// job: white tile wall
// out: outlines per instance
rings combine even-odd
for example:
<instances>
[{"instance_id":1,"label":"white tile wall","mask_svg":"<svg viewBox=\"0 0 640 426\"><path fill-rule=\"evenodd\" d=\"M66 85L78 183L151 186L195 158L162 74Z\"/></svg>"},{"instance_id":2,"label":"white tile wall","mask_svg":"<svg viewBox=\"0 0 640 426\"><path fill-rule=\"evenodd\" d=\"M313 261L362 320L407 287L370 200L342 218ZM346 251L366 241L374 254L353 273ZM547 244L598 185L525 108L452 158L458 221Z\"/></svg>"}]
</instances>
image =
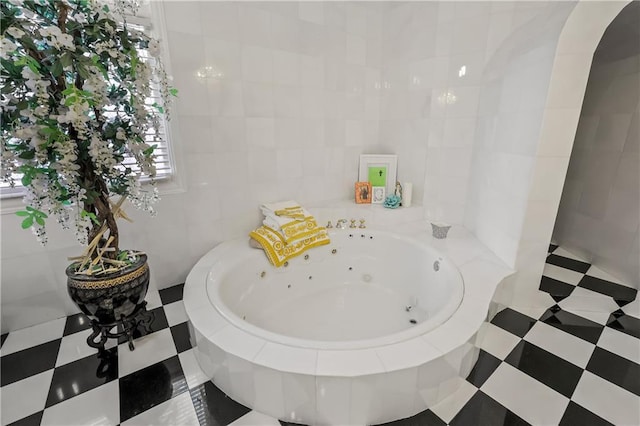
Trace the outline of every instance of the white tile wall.
<instances>
[{"instance_id":1,"label":"white tile wall","mask_svg":"<svg viewBox=\"0 0 640 426\"><path fill-rule=\"evenodd\" d=\"M192 265L208 249L224 239L242 237L259 222L258 204L270 200L291 198L317 206L326 200L351 198L357 177L358 157L362 152L399 153L398 180L413 182L414 205L423 204L428 218L465 224L506 261L514 265L520 236L516 228L529 209L524 200L533 176L542 176L533 184L538 197L546 197L548 183L534 161L537 135L542 134L546 155L567 153L553 143L562 119L541 124L556 42L573 3L544 2L535 7L521 7L518 2L229 2L167 1L154 4L164 10L171 72L181 93L174 109L173 141L178 157L178 172L186 187L184 193L163 195L155 220L131 210L135 225L123 224L122 245L146 250L152 260L152 274L160 288L182 282ZM49 249L41 249L11 214L3 215L2 264L2 331L13 330L75 311L64 295L64 255L80 248L52 224ZM570 30L565 36L579 47L563 47L563 76L571 77L586 64L575 54L586 48L578 30ZM597 35L599 14L584 9L574 21L586 31ZM573 100L554 95L556 110L569 117L577 117ZM203 66L214 66L223 77L204 81L194 75ZM502 154L523 168L513 169L495 162ZM44 278L24 279L24 265L37 266L28 273ZM28 316L8 306L29 306ZM637 133L637 120L629 123L629 134ZM513 217L511 227L504 227L503 215ZM48 290L57 297L42 296ZM628 166L621 173L632 174Z\"/></svg>"}]
</instances>

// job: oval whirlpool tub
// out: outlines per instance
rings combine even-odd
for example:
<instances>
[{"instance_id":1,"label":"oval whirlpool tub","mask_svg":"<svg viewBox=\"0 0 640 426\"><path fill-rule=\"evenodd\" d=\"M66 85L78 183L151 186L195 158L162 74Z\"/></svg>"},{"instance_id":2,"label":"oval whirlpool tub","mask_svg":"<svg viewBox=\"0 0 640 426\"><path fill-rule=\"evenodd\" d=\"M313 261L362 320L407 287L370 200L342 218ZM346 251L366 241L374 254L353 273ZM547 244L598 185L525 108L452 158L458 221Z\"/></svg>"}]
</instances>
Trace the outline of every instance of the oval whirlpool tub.
<instances>
[{"instance_id":1,"label":"oval whirlpool tub","mask_svg":"<svg viewBox=\"0 0 640 426\"><path fill-rule=\"evenodd\" d=\"M478 352L471 341L446 351L438 341L443 336L433 331L454 316L463 299L464 287L461 275L452 263L428 245L408 237L387 232L364 229L332 230L330 244L312 249L279 268L270 266L262 250L251 248L245 239L224 242L205 255L194 267L186 280L184 302L196 346L195 354L204 372L231 398L258 411L283 420L309 424L376 424L410 416L431 407L455 391L477 359Z\"/></svg>"}]
</instances>

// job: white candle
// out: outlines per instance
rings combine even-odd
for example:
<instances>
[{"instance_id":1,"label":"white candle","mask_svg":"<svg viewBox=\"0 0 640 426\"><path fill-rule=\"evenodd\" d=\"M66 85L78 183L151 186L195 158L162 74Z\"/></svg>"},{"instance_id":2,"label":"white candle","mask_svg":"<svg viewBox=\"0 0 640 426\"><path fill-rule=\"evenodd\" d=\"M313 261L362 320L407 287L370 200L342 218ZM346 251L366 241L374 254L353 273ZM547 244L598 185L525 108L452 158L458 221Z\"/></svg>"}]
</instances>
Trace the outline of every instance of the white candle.
<instances>
[{"instance_id":1,"label":"white candle","mask_svg":"<svg viewBox=\"0 0 640 426\"><path fill-rule=\"evenodd\" d=\"M402 186L403 186L402 193L402 206L405 207L409 207L411 206L412 196L412 187L413 189L412 183L408 182L404 182Z\"/></svg>"}]
</instances>

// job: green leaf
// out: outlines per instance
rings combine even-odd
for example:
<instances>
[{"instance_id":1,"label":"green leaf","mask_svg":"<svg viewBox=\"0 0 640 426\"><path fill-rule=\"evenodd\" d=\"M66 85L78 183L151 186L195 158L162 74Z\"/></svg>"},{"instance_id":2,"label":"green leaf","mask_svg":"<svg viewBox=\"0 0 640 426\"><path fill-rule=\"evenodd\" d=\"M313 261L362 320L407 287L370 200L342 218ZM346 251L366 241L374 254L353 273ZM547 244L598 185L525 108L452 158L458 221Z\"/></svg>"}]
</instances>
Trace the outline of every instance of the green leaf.
<instances>
[{"instance_id":1,"label":"green leaf","mask_svg":"<svg viewBox=\"0 0 640 426\"><path fill-rule=\"evenodd\" d=\"M33 177L30 175L26 175L26 174L21 178L21 182L23 186L27 186L31 184Z\"/></svg>"},{"instance_id":2,"label":"green leaf","mask_svg":"<svg viewBox=\"0 0 640 426\"><path fill-rule=\"evenodd\" d=\"M81 215L81 217L88 217L91 221L97 225L100 225L100 221L98 220L96 215L93 213L82 210Z\"/></svg>"},{"instance_id":3,"label":"green leaf","mask_svg":"<svg viewBox=\"0 0 640 426\"><path fill-rule=\"evenodd\" d=\"M173 96L177 97L178 93L178 89L174 88L170 88L169 91L169 93Z\"/></svg>"},{"instance_id":4,"label":"green leaf","mask_svg":"<svg viewBox=\"0 0 640 426\"><path fill-rule=\"evenodd\" d=\"M36 216L35 219L38 225L43 226L45 225L45 222L42 216Z\"/></svg>"},{"instance_id":5,"label":"green leaf","mask_svg":"<svg viewBox=\"0 0 640 426\"><path fill-rule=\"evenodd\" d=\"M164 108L156 102L155 102L151 105L159 111L157 112L164 113Z\"/></svg>"},{"instance_id":6,"label":"green leaf","mask_svg":"<svg viewBox=\"0 0 640 426\"><path fill-rule=\"evenodd\" d=\"M60 59L60 63L61 63L63 67L70 67L72 64L72 59L71 54L67 52L68 53L63 54L61 58Z\"/></svg>"},{"instance_id":7,"label":"green leaf","mask_svg":"<svg viewBox=\"0 0 640 426\"><path fill-rule=\"evenodd\" d=\"M153 152L157 146L157 144L155 144L151 146L143 151L143 153L147 156L152 155L153 153Z\"/></svg>"},{"instance_id":8,"label":"green leaf","mask_svg":"<svg viewBox=\"0 0 640 426\"><path fill-rule=\"evenodd\" d=\"M26 229L31 227L33 223L33 217L31 216L29 216L22 221L21 225L22 229Z\"/></svg>"},{"instance_id":9,"label":"green leaf","mask_svg":"<svg viewBox=\"0 0 640 426\"><path fill-rule=\"evenodd\" d=\"M55 77L59 77L62 73L63 69L63 67L60 60L56 60L53 64L51 68L51 72Z\"/></svg>"},{"instance_id":10,"label":"green leaf","mask_svg":"<svg viewBox=\"0 0 640 426\"><path fill-rule=\"evenodd\" d=\"M22 216L22 217L26 216L30 216L30 213L26 211L18 211L14 213L18 216Z\"/></svg>"},{"instance_id":11,"label":"green leaf","mask_svg":"<svg viewBox=\"0 0 640 426\"><path fill-rule=\"evenodd\" d=\"M33 159L35 156L35 151L30 150L28 151L22 151L18 156L19 158L24 159Z\"/></svg>"}]
</instances>

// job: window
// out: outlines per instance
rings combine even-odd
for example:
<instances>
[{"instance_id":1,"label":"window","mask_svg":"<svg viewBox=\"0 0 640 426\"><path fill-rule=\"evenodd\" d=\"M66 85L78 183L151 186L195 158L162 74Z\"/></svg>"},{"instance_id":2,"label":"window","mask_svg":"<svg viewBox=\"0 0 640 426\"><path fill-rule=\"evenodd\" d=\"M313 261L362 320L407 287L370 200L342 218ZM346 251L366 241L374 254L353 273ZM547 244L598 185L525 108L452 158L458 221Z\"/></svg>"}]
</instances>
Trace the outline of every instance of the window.
<instances>
[{"instance_id":1,"label":"window","mask_svg":"<svg viewBox=\"0 0 640 426\"><path fill-rule=\"evenodd\" d=\"M154 152L156 156L156 181L167 181L174 173L175 168L170 147L170 133L167 121L162 115L156 132L153 128L148 130L146 136L146 142L150 145L156 145ZM143 0L136 16L126 16L127 26L143 31L151 31L152 27L151 16L151 3L147 0ZM13 174L16 185L12 188L8 183L0 181L0 198L3 199L21 197L25 191L21 184L20 186L21 174ZM145 101L149 108L154 108L153 105L160 100L160 95L156 82L152 80L152 95ZM131 168L135 171L138 168L133 157L129 157L124 160L123 164ZM139 50L140 57L150 61L154 60L146 50ZM149 179L142 176L141 179Z\"/></svg>"}]
</instances>

